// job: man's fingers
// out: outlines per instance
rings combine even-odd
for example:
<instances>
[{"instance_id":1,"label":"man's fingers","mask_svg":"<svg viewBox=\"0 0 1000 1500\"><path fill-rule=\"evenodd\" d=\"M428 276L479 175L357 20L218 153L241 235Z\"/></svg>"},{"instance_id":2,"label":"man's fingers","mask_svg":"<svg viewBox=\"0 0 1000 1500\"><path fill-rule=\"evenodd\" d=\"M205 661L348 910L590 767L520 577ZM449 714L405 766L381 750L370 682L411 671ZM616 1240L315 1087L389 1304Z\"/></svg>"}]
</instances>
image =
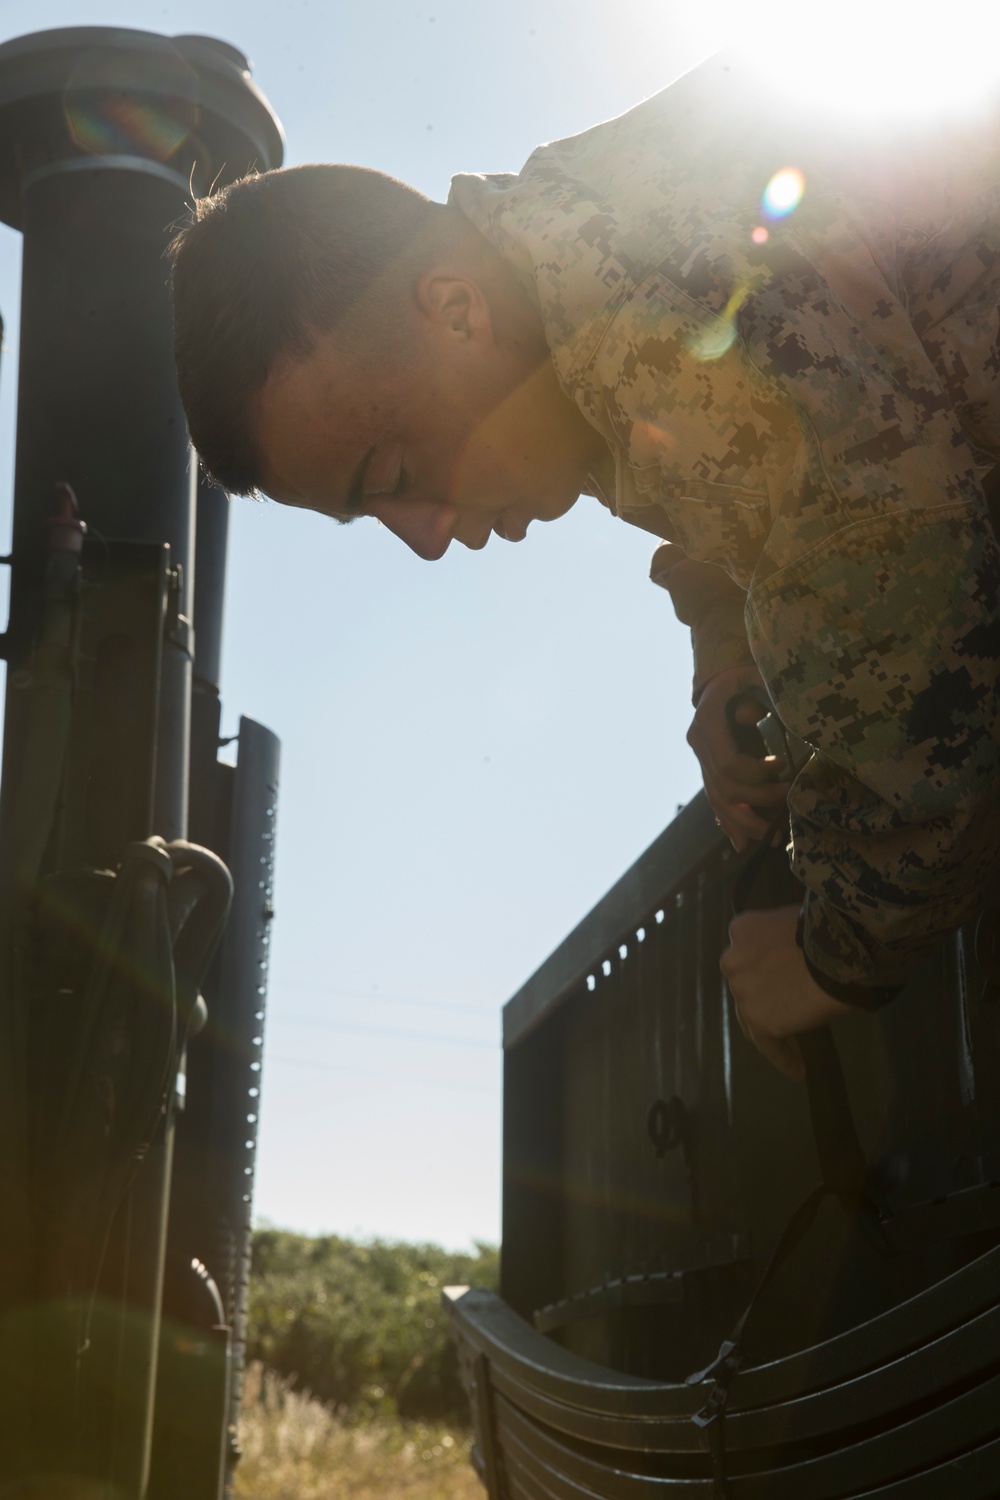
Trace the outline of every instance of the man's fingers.
<instances>
[{"instance_id":1,"label":"man's fingers","mask_svg":"<svg viewBox=\"0 0 1000 1500\"><path fill-rule=\"evenodd\" d=\"M706 686L686 736L700 763L706 792L718 824L737 852L743 853L753 842L767 838L773 824L773 815L786 805L788 767L783 757L760 758L738 752L726 710L735 695L761 680L755 669L743 665L717 674ZM745 700L734 710L737 723L752 724L760 718L760 705ZM784 834L777 834L774 842L784 842Z\"/></svg>"},{"instance_id":2,"label":"man's fingers","mask_svg":"<svg viewBox=\"0 0 1000 1500\"><path fill-rule=\"evenodd\" d=\"M751 792L767 788L769 793L777 787L779 796L786 793L790 783L783 761L769 755L767 760L754 760L749 756L734 755L722 760L702 760L702 770L706 788L717 796L735 801L744 801Z\"/></svg>"},{"instance_id":3,"label":"man's fingers","mask_svg":"<svg viewBox=\"0 0 1000 1500\"><path fill-rule=\"evenodd\" d=\"M757 786L739 781L721 780L712 781L712 795L717 802L753 802L761 807L781 807L789 794L789 788L781 781L761 781Z\"/></svg>"},{"instance_id":4,"label":"man's fingers","mask_svg":"<svg viewBox=\"0 0 1000 1500\"><path fill-rule=\"evenodd\" d=\"M721 816L716 816L716 824L728 839L736 852L741 853L749 846L752 836L747 834L733 822Z\"/></svg>"},{"instance_id":5,"label":"man's fingers","mask_svg":"<svg viewBox=\"0 0 1000 1500\"><path fill-rule=\"evenodd\" d=\"M791 1081L801 1083L805 1078L805 1068L800 1047L795 1038L777 1038L761 1033L748 1032L749 1039L765 1059L780 1073Z\"/></svg>"},{"instance_id":6,"label":"man's fingers","mask_svg":"<svg viewBox=\"0 0 1000 1500\"><path fill-rule=\"evenodd\" d=\"M775 1037L763 1032L754 1030L748 1023L741 1007L734 997L734 1005L737 1021L744 1038L780 1073L791 1081L799 1083L805 1080L805 1068L800 1046L796 1039Z\"/></svg>"},{"instance_id":7,"label":"man's fingers","mask_svg":"<svg viewBox=\"0 0 1000 1500\"><path fill-rule=\"evenodd\" d=\"M747 766L747 779L743 781L734 775L706 777L705 783L707 796L718 823L738 852L742 852L749 841L764 839L771 829L772 819L769 814L783 809L787 801L787 784L775 779L781 764L773 759L763 763L742 757L735 763L741 771Z\"/></svg>"},{"instance_id":8,"label":"man's fingers","mask_svg":"<svg viewBox=\"0 0 1000 1500\"><path fill-rule=\"evenodd\" d=\"M720 967L732 995L737 1021L744 1035L776 1070L791 1081L801 1082L806 1074L798 1037L850 1009L830 998L809 975L801 949L795 943L795 929L801 911L797 904L762 911L746 911L733 917L728 927L729 944L720 956Z\"/></svg>"},{"instance_id":9,"label":"man's fingers","mask_svg":"<svg viewBox=\"0 0 1000 1500\"><path fill-rule=\"evenodd\" d=\"M757 724L764 715L765 710L755 701L748 697L739 702L733 711L733 717L737 723L748 726Z\"/></svg>"},{"instance_id":10,"label":"man's fingers","mask_svg":"<svg viewBox=\"0 0 1000 1500\"><path fill-rule=\"evenodd\" d=\"M740 751L727 733L723 738L694 722L688 731L687 740L708 776L725 776L754 783L771 778L787 770L787 762L783 756L768 755L763 757L746 754Z\"/></svg>"},{"instance_id":11,"label":"man's fingers","mask_svg":"<svg viewBox=\"0 0 1000 1500\"><path fill-rule=\"evenodd\" d=\"M712 805L719 826L739 851L746 847L748 841L765 838L771 827L771 821L763 818L749 804L737 803L733 804ZM782 832L780 841L784 842L786 835Z\"/></svg>"},{"instance_id":12,"label":"man's fingers","mask_svg":"<svg viewBox=\"0 0 1000 1500\"><path fill-rule=\"evenodd\" d=\"M767 825L750 816L739 819L732 817L716 817L718 827L723 831L737 853L743 853L750 845L763 839L767 831Z\"/></svg>"},{"instance_id":13,"label":"man's fingers","mask_svg":"<svg viewBox=\"0 0 1000 1500\"><path fill-rule=\"evenodd\" d=\"M785 769L784 762L772 757L761 760L741 756L732 758L713 770L712 778L722 789L727 787L748 789L767 788L787 789L789 782L781 780Z\"/></svg>"}]
</instances>

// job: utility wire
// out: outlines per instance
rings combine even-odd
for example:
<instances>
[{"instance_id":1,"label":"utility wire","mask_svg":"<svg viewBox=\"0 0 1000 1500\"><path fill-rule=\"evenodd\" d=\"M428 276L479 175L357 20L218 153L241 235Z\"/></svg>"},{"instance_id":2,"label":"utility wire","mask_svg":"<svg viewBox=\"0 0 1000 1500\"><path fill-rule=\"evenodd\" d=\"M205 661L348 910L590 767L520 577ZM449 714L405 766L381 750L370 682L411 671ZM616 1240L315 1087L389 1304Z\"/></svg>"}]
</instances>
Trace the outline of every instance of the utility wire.
<instances>
[{"instance_id":1,"label":"utility wire","mask_svg":"<svg viewBox=\"0 0 1000 1500\"><path fill-rule=\"evenodd\" d=\"M384 1070L351 1067L347 1065L331 1064L311 1059L268 1057L265 1066L275 1065L307 1068L347 1075L382 1078L417 1085L423 1088L432 1087L457 1091L482 1093L482 1084L466 1084L448 1080L423 1078L414 1074L405 1074Z\"/></svg>"},{"instance_id":2,"label":"utility wire","mask_svg":"<svg viewBox=\"0 0 1000 1500\"><path fill-rule=\"evenodd\" d=\"M329 1030L433 1043L488 1049L492 1051L498 1050L498 1042L439 1034L406 1031L394 1028L386 1028L320 1018L281 1015L271 1017L271 1024L278 1025L284 1023L311 1026Z\"/></svg>"},{"instance_id":3,"label":"utility wire","mask_svg":"<svg viewBox=\"0 0 1000 1500\"><path fill-rule=\"evenodd\" d=\"M342 988L315 982L297 981L280 981L272 977L269 982L269 988L273 991L282 989L311 991L340 997L410 1006L418 1008L432 1008L483 1014L484 1007L467 1002L445 1002Z\"/></svg>"}]
</instances>

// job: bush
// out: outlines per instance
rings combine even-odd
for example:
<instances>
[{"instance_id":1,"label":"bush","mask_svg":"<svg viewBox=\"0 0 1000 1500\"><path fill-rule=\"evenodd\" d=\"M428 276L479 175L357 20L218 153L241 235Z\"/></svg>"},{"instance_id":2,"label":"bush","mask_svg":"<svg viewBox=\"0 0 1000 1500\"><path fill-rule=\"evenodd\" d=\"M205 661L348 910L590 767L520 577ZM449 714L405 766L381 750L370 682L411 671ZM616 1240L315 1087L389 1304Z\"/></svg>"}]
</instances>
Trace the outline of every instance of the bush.
<instances>
[{"instance_id":1,"label":"bush","mask_svg":"<svg viewBox=\"0 0 1000 1500\"><path fill-rule=\"evenodd\" d=\"M288 1377L298 1389L308 1389L316 1399L359 1417L389 1416L436 1421L468 1422L468 1412L441 1302L441 1289L450 1283L497 1287L498 1251L478 1244L476 1254L453 1254L434 1246L374 1241L363 1244L333 1236L312 1239L272 1228L255 1232L247 1355Z\"/></svg>"}]
</instances>

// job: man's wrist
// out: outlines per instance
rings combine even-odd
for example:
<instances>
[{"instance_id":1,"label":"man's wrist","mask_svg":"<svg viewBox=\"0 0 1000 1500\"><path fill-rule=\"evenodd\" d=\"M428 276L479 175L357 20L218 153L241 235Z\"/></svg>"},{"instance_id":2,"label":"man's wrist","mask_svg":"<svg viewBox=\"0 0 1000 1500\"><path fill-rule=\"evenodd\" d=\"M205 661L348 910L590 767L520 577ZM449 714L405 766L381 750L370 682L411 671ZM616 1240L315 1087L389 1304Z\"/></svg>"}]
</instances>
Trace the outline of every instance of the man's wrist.
<instances>
[{"instance_id":1,"label":"man's wrist","mask_svg":"<svg viewBox=\"0 0 1000 1500\"><path fill-rule=\"evenodd\" d=\"M804 943L805 908L800 911L796 929L796 944L801 949L806 968L814 983L833 999L844 1004L871 1011L878 1009L892 1001L900 992L902 985L872 986L839 981L822 971L810 958Z\"/></svg>"}]
</instances>

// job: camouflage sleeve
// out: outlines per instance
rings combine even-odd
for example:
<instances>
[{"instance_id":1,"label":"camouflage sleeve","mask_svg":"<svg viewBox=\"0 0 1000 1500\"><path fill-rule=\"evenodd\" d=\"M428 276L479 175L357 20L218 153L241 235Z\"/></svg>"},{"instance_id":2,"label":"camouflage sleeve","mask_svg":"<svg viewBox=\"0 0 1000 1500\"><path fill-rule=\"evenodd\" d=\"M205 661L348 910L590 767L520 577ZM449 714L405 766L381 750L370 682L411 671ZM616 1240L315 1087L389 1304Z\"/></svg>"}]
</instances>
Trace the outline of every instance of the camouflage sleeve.
<instances>
[{"instance_id":1,"label":"camouflage sleeve","mask_svg":"<svg viewBox=\"0 0 1000 1500\"><path fill-rule=\"evenodd\" d=\"M677 618L690 627L694 662L693 700L696 704L704 685L722 669L752 661L744 621L746 593L723 569L714 564L694 561L676 544L664 542L654 551L650 572L651 581L668 590Z\"/></svg>"},{"instance_id":2,"label":"camouflage sleeve","mask_svg":"<svg viewBox=\"0 0 1000 1500\"><path fill-rule=\"evenodd\" d=\"M790 792L793 867L807 889L804 949L818 970L840 984L873 988L897 984L931 943L972 915L1000 857L1000 561L979 477L984 463L1000 456L1000 196L997 190L932 236L856 219L850 206L831 200L800 216L767 266L757 263L734 294L736 230L714 225L711 239L644 286L603 342L604 399L616 433L628 446L633 489L619 505L661 504L689 556L722 563L748 589L746 623L750 647L785 724L817 750Z\"/></svg>"},{"instance_id":3,"label":"camouflage sleeve","mask_svg":"<svg viewBox=\"0 0 1000 1500\"><path fill-rule=\"evenodd\" d=\"M846 233L828 240L824 254L776 279L747 308L746 347L764 381L794 396L801 436L748 596L747 623L752 649L784 721L818 750L791 790L793 868L808 889L803 946L817 969L842 984L895 985L919 963L924 949L973 915L1000 857L1000 559L969 437L983 454L1000 452L1000 349L996 338L1000 297L1000 213L995 199L977 206L899 264L897 287Z\"/></svg>"},{"instance_id":4,"label":"camouflage sleeve","mask_svg":"<svg viewBox=\"0 0 1000 1500\"><path fill-rule=\"evenodd\" d=\"M955 504L911 513L903 520L864 522L836 535L804 563L777 572L750 598L750 632L759 666L786 724L818 749L790 790L793 868L807 889L805 951L820 970L840 983L881 986L899 983L919 960L923 949L970 916L996 869L1000 838L997 760L1000 561L990 529L976 506Z\"/></svg>"}]
</instances>

